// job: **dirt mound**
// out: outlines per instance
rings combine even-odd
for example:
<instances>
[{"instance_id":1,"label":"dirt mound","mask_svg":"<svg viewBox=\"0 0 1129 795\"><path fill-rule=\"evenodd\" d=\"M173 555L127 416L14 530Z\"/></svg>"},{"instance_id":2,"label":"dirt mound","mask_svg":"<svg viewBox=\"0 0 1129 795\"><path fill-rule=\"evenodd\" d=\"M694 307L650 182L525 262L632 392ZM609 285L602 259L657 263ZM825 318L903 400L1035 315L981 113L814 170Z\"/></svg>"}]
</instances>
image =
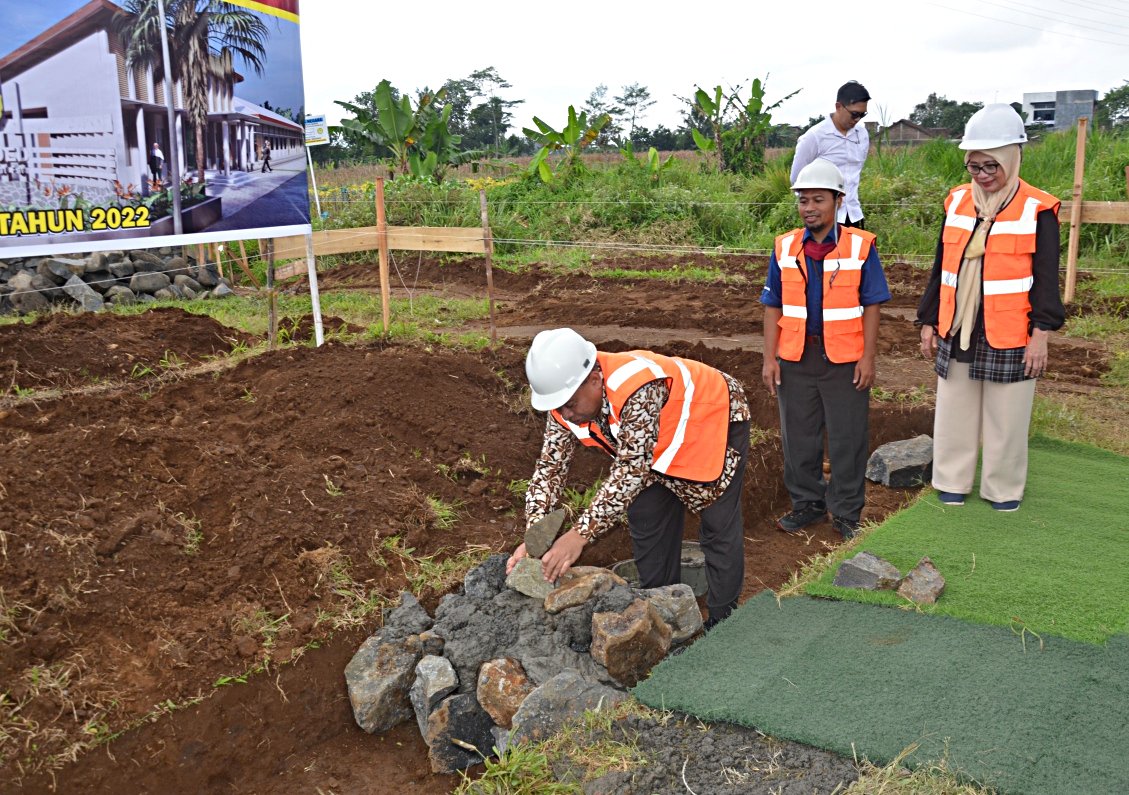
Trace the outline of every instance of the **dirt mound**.
<instances>
[{"instance_id":1,"label":"dirt mound","mask_svg":"<svg viewBox=\"0 0 1129 795\"><path fill-rule=\"evenodd\" d=\"M15 387L26 389L65 388L102 381L144 377L211 357L230 353L234 346L253 343L252 337L222 325L210 317L192 314L176 308L159 308L134 316L99 314L52 314L33 323L0 326L0 376L4 390L11 391Z\"/></svg>"}]
</instances>

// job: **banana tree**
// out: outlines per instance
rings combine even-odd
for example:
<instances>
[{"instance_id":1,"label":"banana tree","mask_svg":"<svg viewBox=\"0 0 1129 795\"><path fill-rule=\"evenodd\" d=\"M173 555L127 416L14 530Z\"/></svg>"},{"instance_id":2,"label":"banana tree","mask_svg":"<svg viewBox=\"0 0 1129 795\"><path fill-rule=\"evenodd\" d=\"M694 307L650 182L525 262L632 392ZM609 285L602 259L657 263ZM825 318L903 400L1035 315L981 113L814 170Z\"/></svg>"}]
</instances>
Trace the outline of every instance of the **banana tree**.
<instances>
[{"instance_id":1,"label":"banana tree","mask_svg":"<svg viewBox=\"0 0 1129 795\"><path fill-rule=\"evenodd\" d=\"M410 159L413 147L424 133L428 121L435 116L434 103L444 97L444 91L421 94L414 109L408 96L402 96L397 100L389 81L385 79L380 82L373 93L373 108L366 107L343 101L335 102L354 114L355 119L342 119L341 127L348 133L390 151L395 168L402 174L410 174Z\"/></svg>"},{"instance_id":2,"label":"banana tree","mask_svg":"<svg viewBox=\"0 0 1129 795\"><path fill-rule=\"evenodd\" d=\"M706 119L713 137L708 137L691 126L691 132L696 145L702 154L715 156L718 169L747 174L757 173L763 168L766 139L772 127L772 112L784 102L797 94L798 90L770 105L765 105L765 82L754 78L748 102L740 98L740 85L727 95L720 85L714 87L712 95L701 88L697 89L690 104L693 112Z\"/></svg>"},{"instance_id":3,"label":"banana tree","mask_svg":"<svg viewBox=\"0 0 1129 795\"><path fill-rule=\"evenodd\" d=\"M633 144L629 139L619 151L627 161L646 171L651 181L657 185L661 183L661 174L669 168L675 159L673 153L663 160L655 147L650 147L647 154L645 164L639 162L634 151Z\"/></svg>"},{"instance_id":4,"label":"banana tree","mask_svg":"<svg viewBox=\"0 0 1129 795\"><path fill-rule=\"evenodd\" d=\"M563 170L570 174L582 171L584 167L580 156L583 150L597 139L601 130L610 122L611 118L608 114L600 114L590 121L586 112L577 113L571 104L568 108L568 119L566 124L559 132L536 116L532 119L537 129L523 128L523 134L541 146L527 170L530 175L537 174L543 182L548 183ZM551 152L561 150L564 156L555 174L550 166L548 159Z\"/></svg>"}]
</instances>

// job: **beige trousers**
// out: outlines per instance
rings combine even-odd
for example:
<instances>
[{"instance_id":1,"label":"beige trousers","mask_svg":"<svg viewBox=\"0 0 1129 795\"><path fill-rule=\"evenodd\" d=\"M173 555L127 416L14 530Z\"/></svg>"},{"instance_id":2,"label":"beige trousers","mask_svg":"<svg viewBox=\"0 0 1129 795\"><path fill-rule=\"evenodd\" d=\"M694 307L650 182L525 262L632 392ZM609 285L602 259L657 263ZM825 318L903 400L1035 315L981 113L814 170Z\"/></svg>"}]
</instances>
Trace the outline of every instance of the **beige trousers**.
<instances>
[{"instance_id":1,"label":"beige trousers","mask_svg":"<svg viewBox=\"0 0 1129 795\"><path fill-rule=\"evenodd\" d=\"M950 360L948 378L938 378L934 430L933 487L940 491L968 494L972 491L979 449L983 445L980 493L981 498L994 502L1021 500L1024 494L1028 460L1028 433L1036 383L1035 378L1007 384L969 379L970 364Z\"/></svg>"}]
</instances>

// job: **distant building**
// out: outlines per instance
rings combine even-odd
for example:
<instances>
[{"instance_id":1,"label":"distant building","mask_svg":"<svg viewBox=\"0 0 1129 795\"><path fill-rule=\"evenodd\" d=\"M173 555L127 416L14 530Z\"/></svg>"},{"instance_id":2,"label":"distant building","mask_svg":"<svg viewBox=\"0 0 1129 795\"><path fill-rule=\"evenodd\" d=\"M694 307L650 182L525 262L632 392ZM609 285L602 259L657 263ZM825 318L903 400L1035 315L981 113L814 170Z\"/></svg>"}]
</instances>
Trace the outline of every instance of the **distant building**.
<instances>
[{"instance_id":1,"label":"distant building","mask_svg":"<svg viewBox=\"0 0 1129 795\"><path fill-rule=\"evenodd\" d=\"M1073 90L1068 91L1025 93L1022 99L1022 109L1026 116L1026 124L1031 125L1040 125L1056 130L1065 130L1073 128L1079 118L1086 117L1092 120L1094 116L1095 104L1098 98L1098 92L1094 90Z\"/></svg>"}]
</instances>

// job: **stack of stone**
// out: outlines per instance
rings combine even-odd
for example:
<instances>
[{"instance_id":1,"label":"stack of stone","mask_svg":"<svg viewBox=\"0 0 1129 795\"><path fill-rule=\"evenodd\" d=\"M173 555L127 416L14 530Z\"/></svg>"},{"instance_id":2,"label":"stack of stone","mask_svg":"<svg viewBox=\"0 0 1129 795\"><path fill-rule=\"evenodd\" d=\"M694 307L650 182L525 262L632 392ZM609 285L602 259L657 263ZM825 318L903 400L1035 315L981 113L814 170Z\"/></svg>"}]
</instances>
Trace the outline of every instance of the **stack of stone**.
<instances>
[{"instance_id":1,"label":"stack of stone","mask_svg":"<svg viewBox=\"0 0 1129 795\"><path fill-rule=\"evenodd\" d=\"M215 263L200 263L176 249L163 248L154 250L112 251L54 257L31 257L0 261L0 313L13 311L23 314L45 311L56 305L87 311L98 311L109 306L161 300L189 300L224 297L232 294L231 283L220 276Z\"/></svg>"},{"instance_id":2,"label":"stack of stone","mask_svg":"<svg viewBox=\"0 0 1129 795\"><path fill-rule=\"evenodd\" d=\"M377 734L414 717L429 748L430 765L435 772L454 772L478 763L518 740L542 740L585 711L611 708L675 646L689 641L702 627L701 611L689 585L677 585L654 589L633 589L606 568L574 567L557 583L538 585L538 597L521 592L534 579L529 570L506 579L506 555L494 555L466 575L461 591L443 597L433 617L408 593L388 616L383 627L365 641L345 670L355 720L366 731Z\"/></svg>"}]
</instances>

